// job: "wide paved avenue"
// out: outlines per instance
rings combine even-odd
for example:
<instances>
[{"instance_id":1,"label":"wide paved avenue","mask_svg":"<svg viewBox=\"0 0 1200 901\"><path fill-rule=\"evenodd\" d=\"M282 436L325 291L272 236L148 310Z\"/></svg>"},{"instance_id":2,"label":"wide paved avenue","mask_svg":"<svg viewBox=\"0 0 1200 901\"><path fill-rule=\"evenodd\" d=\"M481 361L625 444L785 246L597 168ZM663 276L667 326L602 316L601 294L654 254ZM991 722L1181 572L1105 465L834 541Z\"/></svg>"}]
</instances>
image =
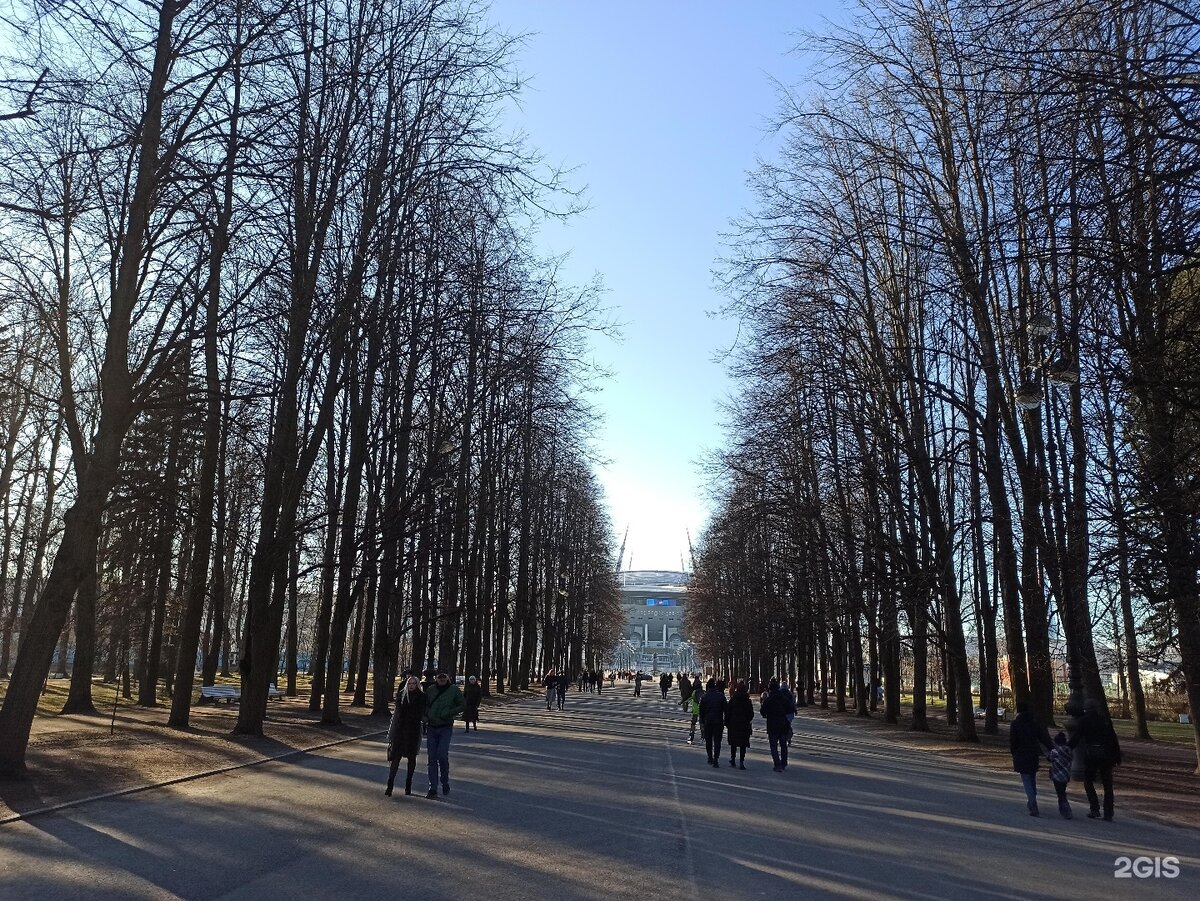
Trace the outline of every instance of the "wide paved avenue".
<instances>
[{"instance_id":1,"label":"wide paved avenue","mask_svg":"<svg viewBox=\"0 0 1200 901\"><path fill-rule=\"evenodd\" d=\"M79 807L0 827L0 899L259 899L566 899L917 898L1199 898L1200 840L1196 832L1140 821L1119 808L1116 823L1060 819L1047 799L1041 819L1027 816L1019 780L885 744L838 722L800 718L789 771L773 773L759 719L745 771L707 766L703 746L684 743L684 716L674 704L618 687L600 696L569 694L565 712L548 712L535 700L486 710L479 733L454 731L450 797L426 800L424 767L419 767L412 797L384 797L384 744L369 739L236 772ZM1114 878L1115 860L1122 857L1177 857L1178 877ZM1084 812L1078 786L1071 786L1078 816Z\"/></svg>"}]
</instances>

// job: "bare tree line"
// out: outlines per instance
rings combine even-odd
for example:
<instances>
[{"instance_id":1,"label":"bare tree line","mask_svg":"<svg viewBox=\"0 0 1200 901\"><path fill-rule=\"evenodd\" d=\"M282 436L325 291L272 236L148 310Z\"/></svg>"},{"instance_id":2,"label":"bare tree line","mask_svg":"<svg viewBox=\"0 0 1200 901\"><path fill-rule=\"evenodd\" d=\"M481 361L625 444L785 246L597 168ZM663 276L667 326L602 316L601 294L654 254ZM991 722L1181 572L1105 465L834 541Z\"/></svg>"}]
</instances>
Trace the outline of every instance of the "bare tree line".
<instances>
[{"instance_id":1,"label":"bare tree line","mask_svg":"<svg viewBox=\"0 0 1200 901\"><path fill-rule=\"evenodd\" d=\"M1200 706L1200 488L1197 276L1200 10L1192 3L1055 0L986 4L937 0L864 0L853 26L810 40L825 62L820 88L803 101L786 99L779 122L782 155L753 174L756 208L739 222L722 273L745 338L735 355L728 447L711 461L711 481L718 511L702 542L688 615L703 650L735 671L787 672L811 699L875 710L877 680L887 720L899 718L902 665L911 668L914 728L926 728L926 692L939 685L961 740L976 739L973 690L987 710L984 731L996 731L996 708L1027 700L1045 723L1054 719L1058 640L1085 695L1108 703L1101 667L1116 670L1140 735L1149 737L1140 665L1166 662L1194 717Z\"/></svg>"},{"instance_id":2,"label":"bare tree line","mask_svg":"<svg viewBox=\"0 0 1200 901\"><path fill-rule=\"evenodd\" d=\"M92 712L92 675L136 683L139 704L156 705L161 686L171 698L170 725L186 729L197 671L205 685L240 665L242 689L236 732L261 735L270 685L281 675L293 695L302 661L312 676L310 706L325 722L338 723L342 691L386 714L398 670L434 661L449 671L480 674L488 692L524 686L541 667L595 665L620 632L612 535L592 468L589 336L611 329L596 286L571 287L529 241L539 217L570 215L576 198L519 136L506 135L496 121L521 88L513 69L518 40L498 33L471 0L174 1L129 7L104 0L74 0L63 4L28 3L12 25L27 53L12 62L0 148L0 445L0 672L11 675L0 716L0 773L20 775L38 696L55 663L72 677L68 711Z\"/></svg>"}]
</instances>

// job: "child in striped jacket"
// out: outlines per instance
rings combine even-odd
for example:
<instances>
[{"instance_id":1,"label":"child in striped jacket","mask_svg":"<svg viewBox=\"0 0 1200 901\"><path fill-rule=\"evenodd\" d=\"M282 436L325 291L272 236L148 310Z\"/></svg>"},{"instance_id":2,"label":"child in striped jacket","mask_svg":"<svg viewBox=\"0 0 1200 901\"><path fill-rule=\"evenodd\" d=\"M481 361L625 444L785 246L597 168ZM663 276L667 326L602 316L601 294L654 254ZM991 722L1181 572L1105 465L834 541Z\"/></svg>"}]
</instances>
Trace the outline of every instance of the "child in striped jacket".
<instances>
[{"instance_id":1,"label":"child in striped jacket","mask_svg":"<svg viewBox=\"0 0 1200 901\"><path fill-rule=\"evenodd\" d=\"M1066 734L1060 731L1054 738L1054 746L1048 753L1050 764L1050 775L1058 798L1060 814L1067 819L1072 819L1071 808L1067 799L1066 791L1067 785L1070 781L1073 753L1067 742Z\"/></svg>"}]
</instances>

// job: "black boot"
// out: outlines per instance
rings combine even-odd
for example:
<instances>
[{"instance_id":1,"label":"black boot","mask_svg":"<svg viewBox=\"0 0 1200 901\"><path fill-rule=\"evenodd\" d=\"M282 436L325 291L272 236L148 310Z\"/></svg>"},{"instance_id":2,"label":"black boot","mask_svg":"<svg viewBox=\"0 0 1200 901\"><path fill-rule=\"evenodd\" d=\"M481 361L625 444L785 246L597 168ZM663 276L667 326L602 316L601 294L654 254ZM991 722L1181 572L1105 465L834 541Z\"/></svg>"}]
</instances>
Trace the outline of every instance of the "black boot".
<instances>
[{"instance_id":1,"label":"black boot","mask_svg":"<svg viewBox=\"0 0 1200 901\"><path fill-rule=\"evenodd\" d=\"M385 796L391 796L393 793L393 783L389 782L385 789Z\"/></svg>"}]
</instances>

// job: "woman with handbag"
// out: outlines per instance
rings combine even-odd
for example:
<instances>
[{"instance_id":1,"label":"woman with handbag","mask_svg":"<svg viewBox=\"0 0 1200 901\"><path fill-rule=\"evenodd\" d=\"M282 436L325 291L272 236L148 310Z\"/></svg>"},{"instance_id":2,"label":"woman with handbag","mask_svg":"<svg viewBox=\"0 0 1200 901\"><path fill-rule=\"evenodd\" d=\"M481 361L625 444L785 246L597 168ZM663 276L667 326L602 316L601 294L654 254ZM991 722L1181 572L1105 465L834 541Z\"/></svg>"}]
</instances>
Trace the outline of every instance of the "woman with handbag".
<instances>
[{"instance_id":1,"label":"woman with handbag","mask_svg":"<svg viewBox=\"0 0 1200 901\"><path fill-rule=\"evenodd\" d=\"M411 786L421 742L422 722L425 711L425 695L416 676L409 675L399 690L388 734L387 757L389 764L389 773L385 795L391 796L400 760L405 758L407 765L405 795L412 795Z\"/></svg>"}]
</instances>

